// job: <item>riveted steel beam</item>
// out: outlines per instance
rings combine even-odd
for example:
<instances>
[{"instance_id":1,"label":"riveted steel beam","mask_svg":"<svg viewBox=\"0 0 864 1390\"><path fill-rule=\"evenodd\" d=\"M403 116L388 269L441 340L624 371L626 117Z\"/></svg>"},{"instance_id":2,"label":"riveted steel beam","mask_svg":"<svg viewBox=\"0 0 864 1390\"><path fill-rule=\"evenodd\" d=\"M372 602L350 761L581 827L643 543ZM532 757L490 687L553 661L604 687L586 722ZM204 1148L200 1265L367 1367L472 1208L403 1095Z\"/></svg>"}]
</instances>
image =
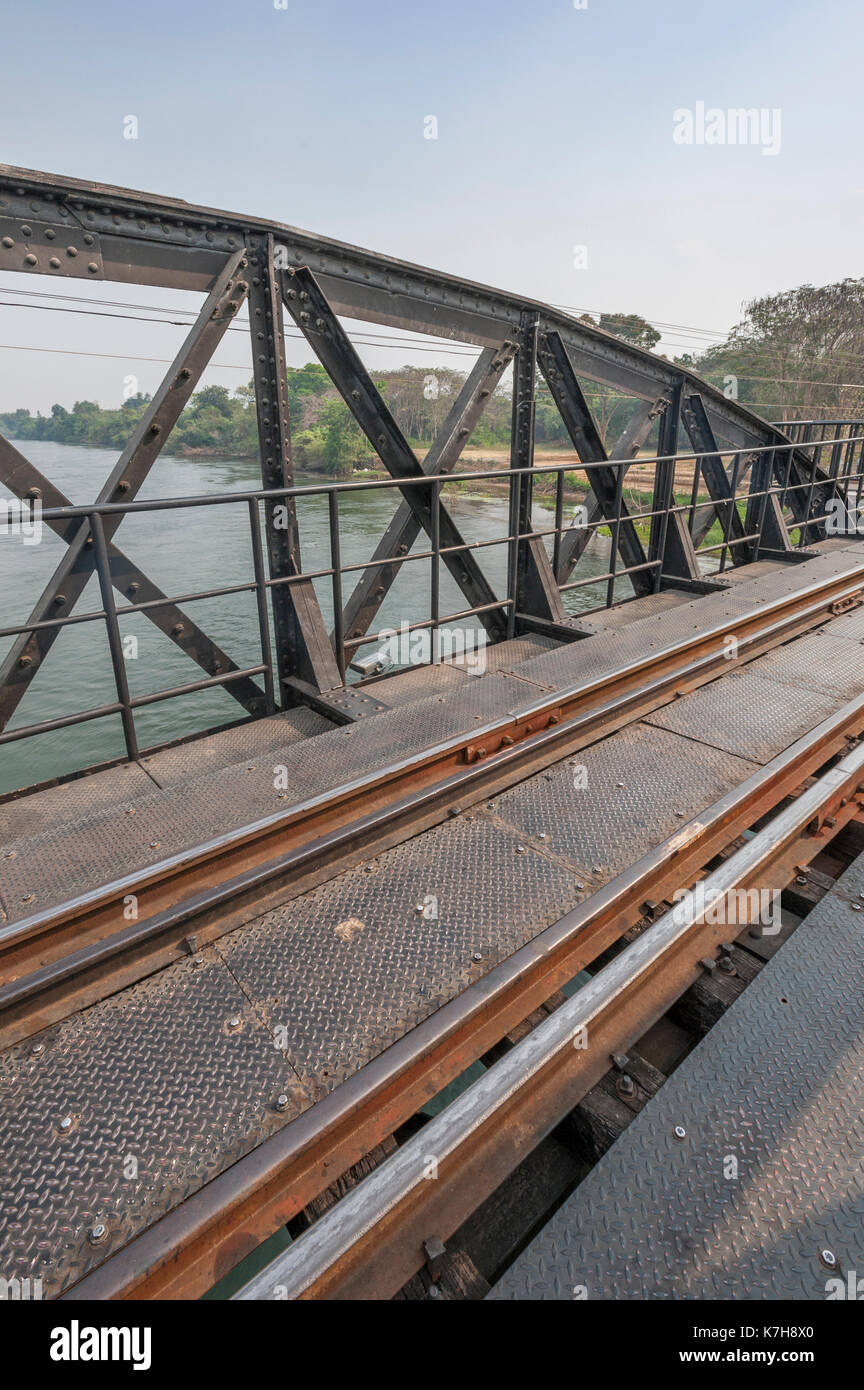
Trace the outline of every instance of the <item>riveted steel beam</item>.
<instances>
[{"instance_id":1,"label":"riveted steel beam","mask_svg":"<svg viewBox=\"0 0 864 1390\"><path fill-rule=\"evenodd\" d=\"M96 500L101 503L131 501L141 487L217 345L246 297L245 253L242 247L227 259L181 349ZM35 623L70 615L94 570L92 541L88 522L78 522L74 535L69 536L67 550L27 620ZM61 628L45 628L17 637L0 667L0 730L4 729L59 634ZM122 520L122 513L105 517L105 539L109 542Z\"/></svg>"},{"instance_id":2,"label":"riveted steel beam","mask_svg":"<svg viewBox=\"0 0 864 1390\"><path fill-rule=\"evenodd\" d=\"M606 520L613 521L616 514L617 468L606 465L607 456L591 413L578 382L561 334L553 331L541 334L538 352L539 365L582 463L602 465L588 469L591 488ZM627 568L641 566L646 563L646 555L625 504L622 503L618 547ZM642 595L652 592L653 586L649 570L641 569L630 576L636 593Z\"/></svg>"},{"instance_id":3,"label":"riveted steel beam","mask_svg":"<svg viewBox=\"0 0 864 1390\"><path fill-rule=\"evenodd\" d=\"M656 356L559 310L526 298L268 220L189 204L181 200L0 164L0 215L21 221L41 219L48 225L64 222L99 239L105 278L188 287L212 269L212 254L238 249L248 236L272 234L290 265L309 265L336 313L492 348L517 332L522 312L531 308L541 314L541 332L558 331L577 374L651 402L683 376L686 391L701 393L716 437L740 448L783 442L785 437L741 403L727 400L720 390ZM807 467L806 454L799 453L797 465ZM40 264L36 273L50 273Z\"/></svg>"},{"instance_id":4,"label":"riveted steel beam","mask_svg":"<svg viewBox=\"0 0 864 1390\"><path fill-rule=\"evenodd\" d=\"M291 450L286 361L279 272L275 269L273 237L251 237L249 249L251 279L249 312L262 478L266 489L294 486L294 476ZM343 682L311 579L271 588L279 680L301 679L321 691L336 689ZM276 580L299 575L301 568L300 542L294 498L265 503L265 522L271 577Z\"/></svg>"},{"instance_id":5,"label":"riveted steel beam","mask_svg":"<svg viewBox=\"0 0 864 1390\"><path fill-rule=\"evenodd\" d=\"M676 457L678 448L683 382L683 378L675 384L671 401L660 422L658 445L659 460L656 465L649 544L649 560L662 559L662 564L654 573L655 589L660 589L664 577L699 579L700 571L694 547L683 512L672 510L676 505L675 488Z\"/></svg>"},{"instance_id":6,"label":"riveted steel beam","mask_svg":"<svg viewBox=\"0 0 864 1390\"><path fill-rule=\"evenodd\" d=\"M695 393L682 398L681 417L693 448L698 454L697 467L716 506L704 510L699 518L701 534L706 534L716 516L732 541L743 541L747 533L731 491L731 479L725 468L701 397ZM733 564L749 563L753 557L753 546L747 542L735 546L731 553ZM743 469L739 468L736 476L741 477Z\"/></svg>"},{"instance_id":7,"label":"riveted steel beam","mask_svg":"<svg viewBox=\"0 0 864 1390\"><path fill-rule=\"evenodd\" d=\"M532 535L533 474L521 473L511 479L509 532L511 536L521 538L510 545L508 591L516 600L509 613L509 630L512 636L515 632L515 618L517 613L559 622L565 621L566 615L552 568L542 540ZM539 316L531 311L523 315L519 330L518 349L514 370L510 462L511 469L529 469L533 467L536 399L535 393L538 357Z\"/></svg>"},{"instance_id":8,"label":"riveted steel beam","mask_svg":"<svg viewBox=\"0 0 864 1390\"><path fill-rule=\"evenodd\" d=\"M423 461L423 471L428 474L445 474L453 470L474 428L514 354L514 344L507 340L496 349L484 348L456 400L442 428ZM373 569L365 571L345 606L343 625L348 639L363 636L368 630L381 604L399 572L403 557L408 555L422 528L408 502L402 501L372 556L374 562L394 561L390 563L376 563Z\"/></svg>"},{"instance_id":9,"label":"riveted steel beam","mask_svg":"<svg viewBox=\"0 0 864 1390\"><path fill-rule=\"evenodd\" d=\"M603 510L592 489L586 498L587 518L585 525L571 527L561 539L558 571L556 577L559 584L565 583L584 552L598 522L602 521L604 515ZM662 395L654 402L640 401L630 420L621 433L608 456L612 460L634 459L647 438L655 419L668 406L668 398Z\"/></svg>"},{"instance_id":10,"label":"riveted steel beam","mask_svg":"<svg viewBox=\"0 0 864 1390\"><path fill-rule=\"evenodd\" d=\"M310 270L303 267L287 273L283 280L283 292L287 308L307 339L360 426L393 479L423 477L422 466L412 451ZM441 557L473 609L499 602L478 564L445 507L439 505ZM403 490L403 495L420 525L432 539L435 528L432 512L431 489L412 487ZM506 634L506 625L498 606L478 615L495 641Z\"/></svg>"},{"instance_id":11,"label":"riveted steel beam","mask_svg":"<svg viewBox=\"0 0 864 1390\"><path fill-rule=\"evenodd\" d=\"M161 604L167 595L112 542L107 548L110 574L115 589L135 604L158 603L158 607L141 611L149 620L210 676L238 670L236 663L192 621L184 611L174 604ZM0 481L21 500L29 502L38 499L45 510L73 505L68 498L0 434ZM265 695L252 679L243 678L226 684L224 688L251 714L263 713ZM75 536L81 524L78 517L67 519L47 517L45 524L67 543Z\"/></svg>"}]
</instances>

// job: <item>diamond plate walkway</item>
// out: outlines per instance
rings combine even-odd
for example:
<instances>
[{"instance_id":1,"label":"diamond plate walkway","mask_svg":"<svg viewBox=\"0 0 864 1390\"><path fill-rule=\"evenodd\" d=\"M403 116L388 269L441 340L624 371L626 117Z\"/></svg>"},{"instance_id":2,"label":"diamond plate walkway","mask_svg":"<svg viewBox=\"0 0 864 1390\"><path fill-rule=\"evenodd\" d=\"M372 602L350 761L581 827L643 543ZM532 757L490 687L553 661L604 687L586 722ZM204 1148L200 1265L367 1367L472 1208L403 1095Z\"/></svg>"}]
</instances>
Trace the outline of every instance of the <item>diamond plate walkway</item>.
<instances>
[{"instance_id":1,"label":"diamond plate walkway","mask_svg":"<svg viewBox=\"0 0 864 1390\"><path fill-rule=\"evenodd\" d=\"M492 1300L701 1300L823 1300L835 1289L828 1282L864 1272L864 855L854 863L632 1123L489 1294ZM835 1256L836 1268L827 1268L822 1251ZM687 1132L682 1142L673 1136L678 1126Z\"/></svg>"}]
</instances>

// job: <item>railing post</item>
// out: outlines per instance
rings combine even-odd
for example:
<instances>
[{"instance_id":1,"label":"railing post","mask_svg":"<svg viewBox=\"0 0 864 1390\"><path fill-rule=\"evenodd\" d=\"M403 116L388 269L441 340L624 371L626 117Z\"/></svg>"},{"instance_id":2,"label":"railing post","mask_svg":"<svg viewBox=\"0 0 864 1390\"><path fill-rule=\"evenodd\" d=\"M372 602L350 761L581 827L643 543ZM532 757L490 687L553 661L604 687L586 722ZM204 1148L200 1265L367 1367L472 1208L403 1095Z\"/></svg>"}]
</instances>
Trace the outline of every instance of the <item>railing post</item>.
<instances>
[{"instance_id":1,"label":"railing post","mask_svg":"<svg viewBox=\"0 0 864 1390\"><path fill-rule=\"evenodd\" d=\"M431 521L430 538L432 551L430 581L430 616L432 624L431 635L431 664L438 664L440 659L440 497L441 483L437 481L431 485Z\"/></svg>"},{"instance_id":2,"label":"railing post","mask_svg":"<svg viewBox=\"0 0 864 1390\"><path fill-rule=\"evenodd\" d=\"M256 599L262 659L267 668L264 674L265 688L266 713L271 716L276 709L273 657L266 586L266 577L260 527L259 505L256 498L249 498L248 502Z\"/></svg>"},{"instance_id":3,"label":"railing post","mask_svg":"<svg viewBox=\"0 0 864 1390\"><path fill-rule=\"evenodd\" d=\"M657 564L654 573L654 592L659 591L663 574L670 520L670 509L674 504L674 480L681 408L682 384L679 380L675 385L669 406L660 418L658 445L658 457L662 460L655 465L655 484L653 493L648 558Z\"/></svg>"},{"instance_id":4,"label":"railing post","mask_svg":"<svg viewBox=\"0 0 864 1390\"><path fill-rule=\"evenodd\" d=\"M341 549L338 502L338 492L332 488L328 492L328 510L330 553L330 564L332 571L333 633L333 640L336 660L343 684L346 676L343 591L342 586Z\"/></svg>"},{"instance_id":5,"label":"railing post","mask_svg":"<svg viewBox=\"0 0 864 1390\"><path fill-rule=\"evenodd\" d=\"M122 706L121 716L127 753L130 760L138 759L138 745L130 694L114 597L107 546L101 514L94 512L88 516L103 607L105 613L109 647L118 699Z\"/></svg>"}]
</instances>

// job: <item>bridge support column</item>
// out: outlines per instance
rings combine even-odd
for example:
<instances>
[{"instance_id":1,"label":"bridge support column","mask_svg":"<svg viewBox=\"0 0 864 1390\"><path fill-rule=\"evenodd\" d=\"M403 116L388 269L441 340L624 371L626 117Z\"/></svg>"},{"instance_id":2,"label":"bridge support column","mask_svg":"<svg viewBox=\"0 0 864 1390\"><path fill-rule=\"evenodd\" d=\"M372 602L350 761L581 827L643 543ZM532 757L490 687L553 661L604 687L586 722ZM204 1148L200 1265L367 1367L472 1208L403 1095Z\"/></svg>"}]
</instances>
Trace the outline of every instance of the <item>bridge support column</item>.
<instances>
[{"instance_id":1,"label":"bridge support column","mask_svg":"<svg viewBox=\"0 0 864 1390\"><path fill-rule=\"evenodd\" d=\"M249 252L251 273L249 309L262 480L266 490L294 486L290 436L287 379L281 296L274 261L274 242L272 234L250 240ZM343 683L311 579L271 588L276 644L277 667L280 684L297 677L319 690L332 690ZM278 580L299 574L301 565L299 536L294 498L283 498L265 503L265 523L271 578Z\"/></svg>"},{"instance_id":2,"label":"bridge support column","mask_svg":"<svg viewBox=\"0 0 864 1390\"><path fill-rule=\"evenodd\" d=\"M509 534L520 539L511 543L508 561L508 593L512 601L508 616L508 634L513 637L518 630L517 615L522 614L557 622L565 621L566 615L543 540L532 536L533 475L529 473L513 473L510 483ZM535 314L524 314L520 325L519 346L514 368L510 460L511 470L530 469L534 464L535 393L540 318Z\"/></svg>"}]
</instances>

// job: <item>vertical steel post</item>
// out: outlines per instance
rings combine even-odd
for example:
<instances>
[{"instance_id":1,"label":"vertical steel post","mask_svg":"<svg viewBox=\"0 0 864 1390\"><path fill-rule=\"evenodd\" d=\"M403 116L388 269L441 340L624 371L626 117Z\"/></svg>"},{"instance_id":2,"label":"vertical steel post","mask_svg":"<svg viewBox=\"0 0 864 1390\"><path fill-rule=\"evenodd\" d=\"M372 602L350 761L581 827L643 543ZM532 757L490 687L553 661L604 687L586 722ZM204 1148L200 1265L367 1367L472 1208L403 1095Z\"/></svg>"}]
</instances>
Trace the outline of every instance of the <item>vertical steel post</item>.
<instances>
[{"instance_id":1,"label":"vertical steel post","mask_svg":"<svg viewBox=\"0 0 864 1390\"><path fill-rule=\"evenodd\" d=\"M430 615L432 622L432 635L431 656L432 664L438 664L440 659L440 550L441 546L440 525L440 493L441 483L437 481L431 484L431 521L430 536L432 549L430 583Z\"/></svg>"},{"instance_id":2,"label":"vertical steel post","mask_svg":"<svg viewBox=\"0 0 864 1390\"><path fill-rule=\"evenodd\" d=\"M556 580L560 583L561 544L562 540L563 518L564 468L559 466L556 476L555 531L553 542L553 558L552 567Z\"/></svg>"},{"instance_id":3,"label":"vertical steel post","mask_svg":"<svg viewBox=\"0 0 864 1390\"><path fill-rule=\"evenodd\" d=\"M101 514L94 512L88 516L103 607L105 613L109 647L118 699L122 706L121 715L127 754L130 760L138 759L138 745L130 694L114 597L107 546Z\"/></svg>"},{"instance_id":4,"label":"vertical steel post","mask_svg":"<svg viewBox=\"0 0 864 1390\"><path fill-rule=\"evenodd\" d=\"M517 470L532 469L534 456L535 392L539 328L538 315L525 314L520 329L518 350L514 365L511 429L510 467ZM514 592L518 611L531 611L531 602L528 592L529 538L532 528L533 473L521 472L512 477L510 493L511 533L523 538L516 543L514 555L516 567L515 585L511 582L508 587ZM510 619L515 625L515 610L511 610Z\"/></svg>"},{"instance_id":5,"label":"vertical steel post","mask_svg":"<svg viewBox=\"0 0 864 1390\"><path fill-rule=\"evenodd\" d=\"M257 613L262 660L266 668L264 675L265 689L266 713L271 716L276 709L272 643L271 639L263 548L260 530L260 521L258 501L254 498L249 498L248 503Z\"/></svg>"},{"instance_id":6,"label":"vertical steel post","mask_svg":"<svg viewBox=\"0 0 864 1390\"><path fill-rule=\"evenodd\" d=\"M654 572L654 592L660 591L669 522L669 512L674 502L675 457L677 453L682 391L682 381L675 385L669 406L660 418L658 444L658 456L663 460L655 465L655 485L653 495L648 559L657 562Z\"/></svg>"},{"instance_id":7,"label":"vertical steel post","mask_svg":"<svg viewBox=\"0 0 864 1390\"><path fill-rule=\"evenodd\" d=\"M615 516L613 525L611 529L611 559L610 574L608 582L606 604L607 608L611 608L614 601L614 593L618 554L619 538L622 516L623 486L626 464L622 461L617 467L617 472L615 494Z\"/></svg>"},{"instance_id":8,"label":"vertical steel post","mask_svg":"<svg viewBox=\"0 0 864 1390\"><path fill-rule=\"evenodd\" d=\"M294 486L291 449L286 360L281 290L272 235L250 238L249 255L251 281L249 289L249 312L262 478L266 490ZM320 690L336 689L342 682L311 580L302 580L298 583L271 587L278 673L281 683L298 677ZM299 575L302 571L295 499L284 497L265 501L264 515L271 577L277 579Z\"/></svg>"},{"instance_id":9,"label":"vertical steel post","mask_svg":"<svg viewBox=\"0 0 864 1390\"><path fill-rule=\"evenodd\" d=\"M330 563L332 571L333 635L335 654L341 678L344 684L346 670L344 636L344 610L342 584L341 548L339 524L338 493L334 488L328 492L328 507L330 554Z\"/></svg>"}]
</instances>

